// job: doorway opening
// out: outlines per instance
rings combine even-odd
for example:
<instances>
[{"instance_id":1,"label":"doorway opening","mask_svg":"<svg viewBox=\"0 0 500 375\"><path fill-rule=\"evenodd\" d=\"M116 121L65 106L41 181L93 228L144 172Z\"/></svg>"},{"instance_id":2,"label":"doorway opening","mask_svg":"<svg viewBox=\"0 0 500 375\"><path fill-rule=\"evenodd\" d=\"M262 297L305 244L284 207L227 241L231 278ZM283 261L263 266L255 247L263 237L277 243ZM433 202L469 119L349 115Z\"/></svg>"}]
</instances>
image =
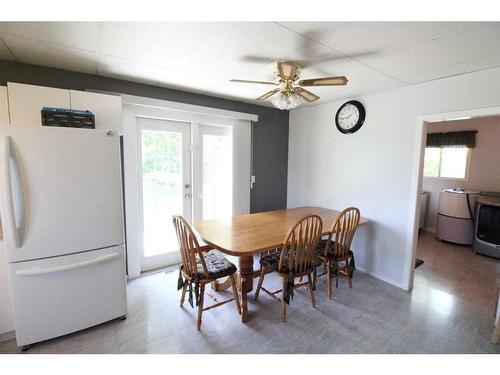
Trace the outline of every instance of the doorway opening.
<instances>
[{"instance_id":1,"label":"doorway opening","mask_svg":"<svg viewBox=\"0 0 500 375\"><path fill-rule=\"evenodd\" d=\"M499 276L500 262L500 240L494 233L500 233L500 208L494 209L484 203L497 201L500 207L500 174L496 172L500 161L500 155L497 151L500 147L500 107L464 112L435 115L419 118L422 141L419 146L418 186L416 203L414 233L409 285L417 291L420 284L431 288L424 289L434 291L428 297L430 303L434 303L444 311L452 311L455 304L466 302L486 310L494 310L498 293L495 283Z\"/></svg>"}]
</instances>

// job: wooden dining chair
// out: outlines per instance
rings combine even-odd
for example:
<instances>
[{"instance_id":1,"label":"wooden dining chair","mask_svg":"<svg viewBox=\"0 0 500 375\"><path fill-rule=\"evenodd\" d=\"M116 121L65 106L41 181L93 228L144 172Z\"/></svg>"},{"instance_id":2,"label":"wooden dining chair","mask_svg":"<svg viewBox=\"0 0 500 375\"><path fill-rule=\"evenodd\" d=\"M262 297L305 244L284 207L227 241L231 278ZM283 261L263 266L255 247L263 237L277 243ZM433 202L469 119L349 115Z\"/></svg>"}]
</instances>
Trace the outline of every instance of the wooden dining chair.
<instances>
[{"instance_id":1,"label":"wooden dining chair","mask_svg":"<svg viewBox=\"0 0 500 375\"><path fill-rule=\"evenodd\" d=\"M196 237L188 222L181 216L173 216L173 222L177 236L182 259L182 264L179 271L178 289L182 289L182 293L179 306L183 307L186 294L189 290L189 302L193 308L193 285L195 290L195 298L198 309L197 329L200 330L202 322L202 312L217 307L234 300L239 314L241 314L241 310L239 298L234 275L237 270L236 266L225 258L219 251L215 250L208 246L200 246ZM204 308L204 303L205 285L227 275L231 281L233 298L228 299ZM214 300L216 303L216 299L209 294Z\"/></svg>"},{"instance_id":2,"label":"wooden dining chair","mask_svg":"<svg viewBox=\"0 0 500 375\"><path fill-rule=\"evenodd\" d=\"M286 321L286 306L293 297L294 289L298 287L307 286L309 291L312 306L315 307L313 273L316 267L321 264L321 260L315 255L315 251L322 232L322 219L316 215L310 215L304 217L291 227L286 235L281 249L262 255L260 262L262 266L255 295L257 301L261 289L275 300L281 303L282 309L282 321ZM266 274L273 271L277 272L282 279L282 289L272 292L263 287L263 282ZM308 282L295 284L295 278L307 276ZM282 298L280 299L275 295L282 292Z\"/></svg>"},{"instance_id":3,"label":"wooden dining chair","mask_svg":"<svg viewBox=\"0 0 500 375\"><path fill-rule=\"evenodd\" d=\"M356 230L359 224L360 218L360 210L354 207L348 207L339 214L332 225L328 239L319 241L316 251L316 255L324 262L325 272L317 276L327 275L327 288L328 298L332 300L332 280L335 275L337 278L337 287L338 285L338 276L344 276L348 278L349 286L352 289L352 282L353 272L355 268L354 255L351 249L351 244Z\"/></svg>"}]
</instances>

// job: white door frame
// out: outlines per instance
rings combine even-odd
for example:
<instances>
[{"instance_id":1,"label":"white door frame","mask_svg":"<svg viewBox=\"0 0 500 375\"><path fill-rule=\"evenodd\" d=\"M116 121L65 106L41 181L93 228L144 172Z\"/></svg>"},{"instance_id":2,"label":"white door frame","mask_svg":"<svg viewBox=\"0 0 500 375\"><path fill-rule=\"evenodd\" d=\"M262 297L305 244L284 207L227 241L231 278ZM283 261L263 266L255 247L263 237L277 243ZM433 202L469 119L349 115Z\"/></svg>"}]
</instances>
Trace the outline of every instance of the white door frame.
<instances>
[{"instance_id":1,"label":"white door frame","mask_svg":"<svg viewBox=\"0 0 500 375\"><path fill-rule=\"evenodd\" d=\"M142 120L150 120L149 124L142 124L139 119L137 123L138 155L138 164L137 162L139 181L139 206L140 210L139 223L139 228L141 264L141 271L145 271L170 265L180 263L180 252L178 251L155 256L152 260L144 256L144 216L143 193L142 164L142 130L148 130L170 132L178 132L182 134L182 167L183 185L188 184L189 186L183 188L183 217L189 222L191 222L192 212L192 173L191 168L192 164L191 155L191 123L162 119L139 117ZM170 221L164 225L172 225ZM187 193L190 197L185 196Z\"/></svg>"},{"instance_id":2,"label":"white door frame","mask_svg":"<svg viewBox=\"0 0 500 375\"><path fill-rule=\"evenodd\" d=\"M258 122L258 115L242 113L167 101L126 95L122 95L123 101L123 134L124 152L125 210L126 220L128 279L140 277L140 245L139 224L138 220L141 215L139 201L139 178L137 164L138 163L137 117L143 117L179 121L209 123L233 126L233 141L238 139L241 132L251 132L250 121ZM232 148L239 150L235 158L247 158L251 153L251 145L235 143ZM249 200L250 192L248 192L247 202L243 203L233 200L233 211L237 214L247 213L249 209ZM239 185L235 185L234 189L240 191L250 185L250 175L247 180L239 176ZM234 171L234 166L241 160L233 161L233 177L239 171Z\"/></svg>"},{"instance_id":3,"label":"white door frame","mask_svg":"<svg viewBox=\"0 0 500 375\"><path fill-rule=\"evenodd\" d=\"M423 172L424 153L426 138L426 132L424 127L427 122L434 122L467 117L473 118L495 116L500 115L500 107L486 107L488 108L470 109L459 111L440 113L417 116L414 149L414 156L412 168L412 178L410 192L410 200L407 238L409 238L406 249L406 258L404 274L404 289L411 290L413 286L415 267L414 267L416 256L418 237L418 229L420 210L419 200L422 186Z\"/></svg>"}]
</instances>

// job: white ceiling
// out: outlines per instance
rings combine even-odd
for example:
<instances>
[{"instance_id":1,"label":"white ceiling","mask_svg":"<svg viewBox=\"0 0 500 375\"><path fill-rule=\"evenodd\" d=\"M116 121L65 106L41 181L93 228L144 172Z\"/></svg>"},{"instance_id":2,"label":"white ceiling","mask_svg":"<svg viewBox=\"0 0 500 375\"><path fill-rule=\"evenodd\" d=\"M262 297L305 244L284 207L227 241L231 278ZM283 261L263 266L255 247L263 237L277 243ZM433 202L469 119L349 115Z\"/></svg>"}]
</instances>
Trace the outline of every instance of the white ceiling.
<instances>
[{"instance_id":1,"label":"white ceiling","mask_svg":"<svg viewBox=\"0 0 500 375\"><path fill-rule=\"evenodd\" d=\"M273 62L282 59L306 62L301 78L313 78L331 75L346 75L350 81L346 87L310 88L322 98L313 104L356 97L363 94L395 88L441 78L500 66L500 22L288 22L190 23L170 22L158 23L70 22L0 22L0 59L11 60L124 79L259 104L254 99L269 90L269 86L247 85L228 82L232 78L259 80L272 80Z\"/></svg>"}]
</instances>

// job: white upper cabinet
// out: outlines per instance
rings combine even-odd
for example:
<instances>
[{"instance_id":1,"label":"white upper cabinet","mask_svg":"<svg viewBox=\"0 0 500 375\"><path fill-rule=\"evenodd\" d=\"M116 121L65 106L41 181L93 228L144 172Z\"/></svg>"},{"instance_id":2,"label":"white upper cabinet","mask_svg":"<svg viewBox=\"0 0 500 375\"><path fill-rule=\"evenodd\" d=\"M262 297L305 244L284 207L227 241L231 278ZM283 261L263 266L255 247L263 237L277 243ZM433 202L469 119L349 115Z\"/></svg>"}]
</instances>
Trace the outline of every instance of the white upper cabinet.
<instances>
[{"instance_id":1,"label":"white upper cabinet","mask_svg":"<svg viewBox=\"0 0 500 375\"><path fill-rule=\"evenodd\" d=\"M70 90L71 108L77 110L90 110L95 116L95 125L96 129L104 129L117 130L120 134L122 131L122 100L121 96L117 96L81 91Z\"/></svg>"},{"instance_id":2,"label":"white upper cabinet","mask_svg":"<svg viewBox=\"0 0 500 375\"><path fill-rule=\"evenodd\" d=\"M95 125L96 129L102 129L117 130L120 134L122 131L122 100L121 96L102 94L84 91L69 90L15 83L8 82L7 88L0 87L0 123L8 123L10 114L10 124L35 125L33 126L41 125L41 111L43 107L50 107L79 110L87 110L92 112L95 116ZM5 92L1 89L7 89ZM5 94L5 100L2 98ZM4 121L4 117L8 120Z\"/></svg>"},{"instance_id":3,"label":"white upper cabinet","mask_svg":"<svg viewBox=\"0 0 500 375\"><path fill-rule=\"evenodd\" d=\"M35 125L41 125L41 109L44 107L53 107L70 109L70 95L69 90L15 83L7 82L8 89L10 124Z\"/></svg>"},{"instance_id":4,"label":"white upper cabinet","mask_svg":"<svg viewBox=\"0 0 500 375\"><path fill-rule=\"evenodd\" d=\"M9 124L9 115L8 100L7 87L3 86L0 86L0 124Z\"/></svg>"}]
</instances>

